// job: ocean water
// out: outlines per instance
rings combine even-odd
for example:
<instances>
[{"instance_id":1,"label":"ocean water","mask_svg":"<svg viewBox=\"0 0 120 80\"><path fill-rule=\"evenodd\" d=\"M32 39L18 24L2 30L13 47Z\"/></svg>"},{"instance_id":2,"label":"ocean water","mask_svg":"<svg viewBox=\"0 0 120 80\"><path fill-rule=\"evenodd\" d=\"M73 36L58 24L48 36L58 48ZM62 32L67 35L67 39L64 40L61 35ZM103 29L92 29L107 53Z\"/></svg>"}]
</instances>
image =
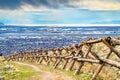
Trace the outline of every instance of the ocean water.
<instances>
[{"instance_id":1,"label":"ocean water","mask_svg":"<svg viewBox=\"0 0 120 80\"><path fill-rule=\"evenodd\" d=\"M59 47L72 45L73 44L78 44L83 40L87 40L89 38L98 38L105 37L109 36L116 37L120 35L120 26L109 27L103 26L105 27L97 26L98 27L92 26L84 27L80 26L72 27L73 26L65 27L56 27L38 26L0 26L0 53L2 53L4 55L15 53L28 50L34 50L42 48L46 48L46 49Z\"/></svg>"}]
</instances>

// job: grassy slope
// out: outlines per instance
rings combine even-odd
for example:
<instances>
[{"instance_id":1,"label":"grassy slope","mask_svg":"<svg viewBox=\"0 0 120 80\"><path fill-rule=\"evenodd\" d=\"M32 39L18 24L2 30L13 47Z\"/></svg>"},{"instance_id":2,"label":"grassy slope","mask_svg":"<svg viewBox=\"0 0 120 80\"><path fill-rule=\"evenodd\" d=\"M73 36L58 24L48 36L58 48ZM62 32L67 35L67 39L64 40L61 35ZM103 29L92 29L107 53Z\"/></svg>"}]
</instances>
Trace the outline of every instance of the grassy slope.
<instances>
[{"instance_id":1,"label":"grassy slope","mask_svg":"<svg viewBox=\"0 0 120 80\"><path fill-rule=\"evenodd\" d=\"M65 75L70 76L74 79L72 80L90 80L93 74L92 70L93 71L95 71L98 65L92 65L88 63L85 63L85 65L82 69L81 74L77 75L74 75L75 70L75 66L72 71L64 70L60 70L62 69L58 67L57 69L52 69L54 68L50 65L51 66L46 66L45 64L41 64L29 63L34 65L35 65L41 68L42 70L47 71L54 72L55 73L59 73L64 74L60 76L62 77L59 79L61 80L65 80L61 78L63 77L62 76L66 76ZM118 74L116 73L120 70L119 69L112 67L104 67L103 69L97 78L97 80L120 80L120 74ZM26 62L28 63L30 62Z\"/></svg>"},{"instance_id":2,"label":"grassy slope","mask_svg":"<svg viewBox=\"0 0 120 80\"><path fill-rule=\"evenodd\" d=\"M0 76L2 76L6 79L4 80L33 80L32 77L33 76L35 75L40 77L40 72L39 75L37 71L36 73L32 68L21 65L16 64L12 62L2 62L2 58L0 56Z\"/></svg>"},{"instance_id":3,"label":"grassy slope","mask_svg":"<svg viewBox=\"0 0 120 80\"><path fill-rule=\"evenodd\" d=\"M0 75L5 77L5 80L40 80L41 76L41 73L39 73L35 71L31 68L26 66L16 64L12 62L4 62L4 63L0 61ZM47 71L58 74L58 75L61 75L58 77L61 77L57 80L64 80L64 76L70 76L74 79L72 80L90 80L91 76L92 76L92 72L91 72L87 69L89 65L89 69L90 68L94 71L95 70L97 65L94 65L94 69L92 68L91 68L91 64L86 63L84 67L83 66L82 71L80 75L73 75L75 70L70 71L64 70L59 69L61 68L53 69L52 66L41 65L33 63L28 62L24 62L26 63L38 66L41 70L46 71ZM114 71L118 71L118 69L109 67L104 67L102 71L98 77L97 80L120 80L120 76ZM5 66L8 65L12 66L11 70L5 70ZM61 73L59 74L57 73Z\"/></svg>"},{"instance_id":4,"label":"grassy slope","mask_svg":"<svg viewBox=\"0 0 120 80\"><path fill-rule=\"evenodd\" d=\"M0 74L1 76L5 76L6 80L11 80L9 79L14 80L12 79L17 80L35 80L31 78L31 77L35 75L36 77L37 75L38 79L39 80L41 74L39 74L33 70L29 67L18 65L15 64L11 62L0 62L0 72L1 70ZM34 63L26 62L27 63L35 65L39 67L40 67L40 69L47 71L58 73L62 73L63 75L60 76L66 75L71 76L76 80L90 80L91 77L94 71L97 69L98 65L96 63L95 65L93 64L85 63L85 65L82 69L81 74L76 76L77 75L73 75L75 70L75 67L73 71L60 70L60 68L54 69L53 70L52 66L48 66L35 64ZM120 69L114 68L116 67L111 67L106 65L102 70L100 74L99 75L97 80L120 80ZM99 54L97 55L104 56L108 53L109 49L106 47L105 46L105 45L100 43L100 44L98 44L94 45L93 50ZM13 65L15 69L17 68L17 70L14 70L12 72L8 70L9 71L5 71L4 69L4 65L5 66L8 65ZM120 61L120 59L112 53L112 56L111 54L110 59ZM120 50L120 47L119 46L115 47L119 50ZM60 80L62 80L61 78L63 77L61 77ZM99 47L97 46L99 45ZM77 63L76 64L77 66Z\"/></svg>"}]
</instances>

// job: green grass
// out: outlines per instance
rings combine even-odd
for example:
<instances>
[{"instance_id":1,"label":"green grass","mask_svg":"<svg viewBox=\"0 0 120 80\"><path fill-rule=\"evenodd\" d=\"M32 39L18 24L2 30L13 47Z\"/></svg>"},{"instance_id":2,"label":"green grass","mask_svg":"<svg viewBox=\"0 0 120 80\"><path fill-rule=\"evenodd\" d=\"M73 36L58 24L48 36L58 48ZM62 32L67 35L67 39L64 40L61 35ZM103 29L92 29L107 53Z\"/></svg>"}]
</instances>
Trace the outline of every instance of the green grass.
<instances>
[{"instance_id":1,"label":"green grass","mask_svg":"<svg viewBox=\"0 0 120 80\"><path fill-rule=\"evenodd\" d=\"M40 80L41 76L41 73L36 72L32 69L29 67L24 66L20 65L10 62L2 62L0 58L0 76L4 76L5 78L5 80ZM54 73L60 73L60 76L68 76L72 78L74 80L90 80L93 74L93 72L90 72L88 68L91 68L89 69L94 71L97 67L99 65L92 65L92 66L89 64L85 63L84 67L82 69L80 74L78 75L74 75L75 69L73 68L74 69L70 71L66 70L61 70L60 68L54 69L53 68L51 65L47 66L44 64L36 64L32 62L24 62L22 63L26 63L38 66L39 68L40 66L40 69L44 71L48 71ZM117 74L117 71L120 71L120 70L114 67L106 66L102 69L102 70L100 74L99 75L96 80L120 80L120 74ZM7 65L13 66L12 70L7 70L7 71L3 68ZM60 80L65 80L62 78L60 78Z\"/></svg>"},{"instance_id":2,"label":"green grass","mask_svg":"<svg viewBox=\"0 0 120 80\"><path fill-rule=\"evenodd\" d=\"M82 70L81 74L78 75L74 75L75 69L71 70L72 71L64 70L59 69L61 68L53 69L54 68L50 65L47 65L47 66L43 64L37 64L31 63L33 64L40 67L42 70L48 71L56 73L60 73L64 75L62 76L67 75L65 76L70 76L70 77L74 79L72 80L90 80L93 74L91 73L84 73ZM96 80L104 80L102 77L98 76ZM28 63L29 63L29 62L28 61Z\"/></svg>"},{"instance_id":3,"label":"green grass","mask_svg":"<svg viewBox=\"0 0 120 80\"><path fill-rule=\"evenodd\" d=\"M2 62L2 58L0 56L0 76L2 76L6 79L4 80L30 80L31 79L32 80L31 77L36 75L40 75L41 74L37 72L32 69L32 68L21 65L16 64L12 62ZM6 66L9 66L11 68L6 68Z\"/></svg>"},{"instance_id":4,"label":"green grass","mask_svg":"<svg viewBox=\"0 0 120 80\"><path fill-rule=\"evenodd\" d=\"M74 79L72 80L90 80L93 74L93 72L91 71L89 71L92 70L95 71L98 66L97 64L95 65L89 66L92 64L86 63L85 63L84 67L82 69L80 74L78 75L74 75L75 69L74 67L73 70L69 71L65 69L66 70L61 70L60 68L54 69L53 68L51 65L47 65L47 66L44 64L39 64L31 63L29 64L33 64L39 67L43 70L52 72L56 73L60 73L64 75L70 76L70 77ZM118 74L118 71L120 71L118 68L108 66L104 66L104 67L100 73L97 77L97 79L95 80L120 80L120 74ZM90 70L88 70L87 71L88 67ZM27 63L29 63L28 61Z\"/></svg>"}]
</instances>

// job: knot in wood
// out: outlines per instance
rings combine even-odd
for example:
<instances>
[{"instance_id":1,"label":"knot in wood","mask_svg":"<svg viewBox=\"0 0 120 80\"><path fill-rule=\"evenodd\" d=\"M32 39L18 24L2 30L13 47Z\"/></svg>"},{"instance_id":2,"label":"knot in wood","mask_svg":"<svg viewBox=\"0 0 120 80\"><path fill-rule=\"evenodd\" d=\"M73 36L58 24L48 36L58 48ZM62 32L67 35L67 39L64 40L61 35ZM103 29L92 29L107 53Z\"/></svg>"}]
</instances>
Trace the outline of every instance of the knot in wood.
<instances>
[{"instance_id":1,"label":"knot in wood","mask_svg":"<svg viewBox=\"0 0 120 80\"><path fill-rule=\"evenodd\" d=\"M113 42L111 37L107 37L105 40L112 46L115 47L115 42Z\"/></svg>"}]
</instances>

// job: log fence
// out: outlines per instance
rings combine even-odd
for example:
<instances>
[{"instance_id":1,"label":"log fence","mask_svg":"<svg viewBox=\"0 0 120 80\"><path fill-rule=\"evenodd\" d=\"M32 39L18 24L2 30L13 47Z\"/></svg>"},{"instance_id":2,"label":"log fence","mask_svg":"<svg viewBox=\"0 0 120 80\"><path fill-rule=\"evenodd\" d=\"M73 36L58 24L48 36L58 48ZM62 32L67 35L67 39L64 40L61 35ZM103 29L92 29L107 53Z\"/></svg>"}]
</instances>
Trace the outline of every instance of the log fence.
<instances>
[{"instance_id":1,"label":"log fence","mask_svg":"<svg viewBox=\"0 0 120 80\"><path fill-rule=\"evenodd\" d=\"M98 67L93 74L93 77L92 75L91 80L96 80L96 78L104 66L106 66L105 64L116 67L120 69L120 60L116 61L118 60L114 60L110 59L110 55L113 54L117 56L120 59L120 52L114 47L120 45L120 40L117 38L105 37L107 38L93 39L92 38L86 41L82 42L80 43L82 44L76 44L71 46L59 48L55 48L47 50L48 49L41 49L34 51L27 51L18 53L5 56L4 57L6 61L29 61L34 62L38 64L44 63L43 64L54 66L53 67L54 69L58 68L60 66L61 69L65 69L72 70L75 65L76 61L78 64L75 71L74 75L80 74L81 70L86 62L89 63L93 64L97 64L99 65ZM103 53L106 55L102 57L98 53L93 50L94 45L100 43L104 44L109 50L108 53Z\"/></svg>"}]
</instances>

